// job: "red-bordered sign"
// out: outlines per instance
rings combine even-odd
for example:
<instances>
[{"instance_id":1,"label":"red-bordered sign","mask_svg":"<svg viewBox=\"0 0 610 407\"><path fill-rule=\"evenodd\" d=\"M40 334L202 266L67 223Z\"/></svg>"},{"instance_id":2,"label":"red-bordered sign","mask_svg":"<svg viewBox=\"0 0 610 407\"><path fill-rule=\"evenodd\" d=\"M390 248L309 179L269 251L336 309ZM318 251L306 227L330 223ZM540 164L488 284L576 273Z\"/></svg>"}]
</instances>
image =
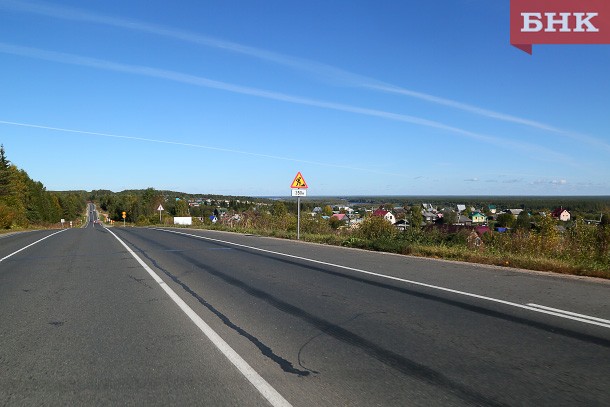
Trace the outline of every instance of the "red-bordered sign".
<instances>
[{"instance_id":1,"label":"red-bordered sign","mask_svg":"<svg viewBox=\"0 0 610 407\"><path fill-rule=\"evenodd\" d=\"M293 181L291 185L291 188L303 189L307 189L308 187L307 183L306 182L301 173L302 172L298 172Z\"/></svg>"}]
</instances>

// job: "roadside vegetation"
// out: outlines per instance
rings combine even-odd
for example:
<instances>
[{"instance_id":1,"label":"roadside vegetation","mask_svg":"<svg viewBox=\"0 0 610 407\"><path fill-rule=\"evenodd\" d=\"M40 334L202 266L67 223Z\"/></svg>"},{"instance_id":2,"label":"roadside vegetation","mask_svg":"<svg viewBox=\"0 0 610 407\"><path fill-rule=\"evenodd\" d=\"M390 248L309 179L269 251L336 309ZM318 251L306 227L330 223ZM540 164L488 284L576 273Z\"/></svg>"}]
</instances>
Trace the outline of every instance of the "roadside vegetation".
<instances>
[{"instance_id":1,"label":"roadside vegetation","mask_svg":"<svg viewBox=\"0 0 610 407\"><path fill-rule=\"evenodd\" d=\"M20 230L32 228L59 226L61 220L65 218L66 222L80 220L85 207L87 193L83 191L57 192L48 192L42 183L32 180L25 171L20 169L8 160L3 146L0 146L0 231Z\"/></svg>"},{"instance_id":2,"label":"roadside vegetation","mask_svg":"<svg viewBox=\"0 0 610 407\"><path fill-rule=\"evenodd\" d=\"M331 216L334 208L322 202L310 202L303 205L300 226L300 238L305 241L408 255L437 258L561 273L606 278L610 278L610 210L606 199L594 198L565 199L578 215L565 228L558 228L558 222L549 216L534 215L529 217L506 214L498 215L490 231L479 236L469 228L458 230L426 226L413 226L400 230L380 217L367 215L357 228L347 228L344 221ZM95 202L103 215L100 219L106 223L113 221L119 226L123 224L122 213L126 212L125 224L140 226L173 226L173 216L193 216L193 227L238 232L293 239L297 237L296 203L289 201L208 195L203 199L200 195L197 207L188 206L193 196L171 191L158 191L152 188L115 193L107 190L50 192L7 159L4 148L0 146L0 232L45 227L59 227L60 220L73 221L75 227L81 226L87 201ZM402 206L412 208L402 216L411 225L423 225L420 204L412 202ZM532 198L527 202L535 212L546 205L551 206L554 198ZM504 199L504 205L524 207L523 199L509 197ZM605 212L598 224L587 224L586 220L597 216ZM315 216L310 215L313 205L323 205L323 210ZM493 226L508 227L504 233L493 231ZM367 202L364 197L360 202L370 206L379 202ZM472 204L477 205L479 197L473 197ZM161 204L163 211L157 211Z\"/></svg>"},{"instance_id":3,"label":"roadside vegetation","mask_svg":"<svg viewBox=\"0 0 610 407\"><path fill-rule=\"evenodd\" d=\"M572 227L563 232L557 230L556 221L549 217L537 219L536 228L516 228L511 231L502 233L491 231L479 236L468 229L451 233L435 228L408 228L401 232L383 218L371 216L365 219L357 229L333 228L331 223L320 218L305 217L301 219L300 238L305 241L408 255L452 260L595 277L610 278L610 216L604 215L599 225L587 225L581 220L576 220ZM213 224L208 221L194 223L196 227L293 239L297 237L297 216L279 209L273 208L269 214L246 213L243 222L232 224Z\"/></svg>"}]
</instances>

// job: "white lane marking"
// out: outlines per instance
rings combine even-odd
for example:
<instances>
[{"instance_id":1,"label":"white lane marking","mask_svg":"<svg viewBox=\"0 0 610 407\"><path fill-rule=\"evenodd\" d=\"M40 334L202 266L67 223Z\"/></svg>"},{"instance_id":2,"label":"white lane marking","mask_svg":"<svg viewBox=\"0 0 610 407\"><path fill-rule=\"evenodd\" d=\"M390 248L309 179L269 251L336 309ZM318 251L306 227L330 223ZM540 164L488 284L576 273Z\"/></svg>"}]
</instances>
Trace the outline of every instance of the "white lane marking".
<instances>
[{"instance_id":1,"label":"white lane marking","mask_svg":"<svg viewBox=\"0 0 610 407\"><path fill-rule=\"evenodd\" d=\"M565 310L558 309L554 308L533 303L526 304L529 306L555 312L562 314L574 316L582 318L593 321L597 321L606 324L610 325L610 320L594 317Z\"/></svg>"},{"instance_id":2,"label":"white lane marking","mask_svg":"<svg viewBox=\"0 0 610 407\"><path fill-rule=\"evenodd\" d=\"M156 230L193 237L205 240L227 244L281 256L292 258L309 262L338 268L373 276L405 283L470 297L536 312L556 316L563 318L603 327L610 328L610 324L597 322L595 317L581 317L571 314L575 313L563 313L535 306L521 304L495 298L443 287L386 275L365 270L298 256L245 245L202 236L175 231L157 228L151 228Z\"/></svg>"},{"instance_id":3,"label":"white lane marking","mask_svg":"<svg viewBox=\"0 0 610 407\"><path fill-rule=\"evenodd\" d=\"M36 241L12 253L0 259L0 263L1 262L26 249L38 243L55 235L64 232L69 229L64 229L62 230L54 233Z\"/></svg>"},{"instance_id":4,"label":"white lane marking","mask_svg":"<svg viewBox=\"0 0 610 407\"><path fill-rule=\"evenodd\" d=\"M200 317L158 276L155 272L114 233L110 229L104 228L117 239L136 260L160 286L167 294L207 337L225 356L260 393L273 407L288 407L292 405L276 390L266 381L235 351Z\"/></svg>"}]
</instances>

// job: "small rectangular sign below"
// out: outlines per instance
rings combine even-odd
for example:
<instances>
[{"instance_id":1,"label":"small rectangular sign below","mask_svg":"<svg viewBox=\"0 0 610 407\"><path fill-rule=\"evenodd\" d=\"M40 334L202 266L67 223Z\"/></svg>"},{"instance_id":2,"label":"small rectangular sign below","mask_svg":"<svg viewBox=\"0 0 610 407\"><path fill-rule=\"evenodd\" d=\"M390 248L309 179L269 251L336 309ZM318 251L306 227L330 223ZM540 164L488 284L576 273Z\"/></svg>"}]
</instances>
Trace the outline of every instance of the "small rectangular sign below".
<instances>
[{"instance_id":1,"label":"small rectangular sign below","mask_svg":"<svg viewBox=\"0 0 610 407\"><path fill-rule=\"evenodd\" d=\"M296 197L304 197L308 194L306 194L307 190L305 189L292 189L291 192L292 193L291 196Z\"/></svg>"}]
</instances>

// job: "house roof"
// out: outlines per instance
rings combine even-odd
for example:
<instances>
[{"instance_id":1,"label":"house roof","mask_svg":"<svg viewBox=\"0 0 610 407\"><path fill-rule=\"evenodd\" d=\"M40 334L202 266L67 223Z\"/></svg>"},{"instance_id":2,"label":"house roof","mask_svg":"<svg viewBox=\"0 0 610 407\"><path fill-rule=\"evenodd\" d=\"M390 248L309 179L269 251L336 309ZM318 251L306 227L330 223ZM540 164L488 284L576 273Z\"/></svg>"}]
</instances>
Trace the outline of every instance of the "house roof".
<instances>
[{"instance_id":1,"label":"house roof","mask_svg":"<svg viewBox=\"0 0 610 407\"><path fill-rule=\"evenodd\" d=\"M460 215L458 219L458 222L461 223L466 223L471 222L471 219L464 215Z\"/></svg>"},{"instance_id":2,"label":"house roof","mask_svg":"<svg viewBox=\"0 0 610 407\"><path fill-rule=\"evenodd\" d=\"M558 207L560 208L556 208L552 213L551 211L551 216L555 217L559 217L564 211L570 213L567 210L561 207Z\"/></svg>"},{"instance_id":3,"label":"house roof","mask_svg":"<svg viewBox=\"0 0 610 407\"><path fill-rule=\"evenodd\" d=\"M337 218L339 220L344 220L346 218L346 214L334 214L330 217L333 218Z\"/></svg>"},{"instance_id":4,"label":"house roof","mask_svg":"<svg viewBox=\"0 0 610 407\"><path fill-rule=\"evenodd\" d=\"M489 232L492 230L487 226L479 226L475 228L475 231L481 236L485 233Z\"/></svg>"},{"instance_id":5,"label":"house roof","mask_svg":"<svg viewBox=\"0 0 610 407\"><path fill-rule=\"evenodd\" d=\"M378 209L373 212L373 216L378 216L383 217L390 212L382 209Z\"/></svg>"}]
</instances>

